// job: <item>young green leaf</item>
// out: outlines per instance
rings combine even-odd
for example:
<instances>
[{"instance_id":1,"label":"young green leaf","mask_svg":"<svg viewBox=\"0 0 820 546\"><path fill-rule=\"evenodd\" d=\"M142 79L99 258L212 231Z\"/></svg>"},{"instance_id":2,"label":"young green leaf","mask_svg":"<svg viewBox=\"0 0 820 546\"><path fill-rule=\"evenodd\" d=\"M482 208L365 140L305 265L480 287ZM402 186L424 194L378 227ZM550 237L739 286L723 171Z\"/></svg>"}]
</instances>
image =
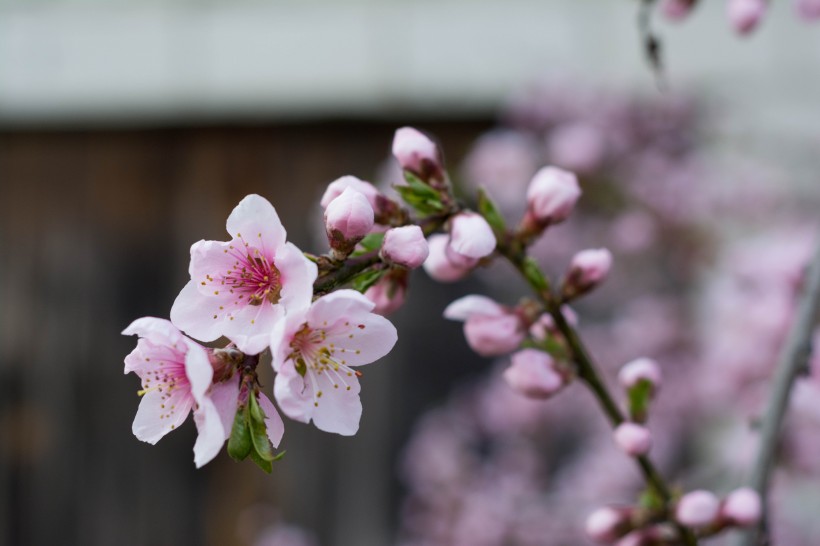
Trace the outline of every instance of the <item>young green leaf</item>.
<instances>
[{"instance_id":1,"label":"young green leaf","mask_svg":"<svg viewBox=\"0 0 820 546\"><path fill-rule=\"evenodd\" d=\"M385 269L371 269L363 272L352 279L351 284L352 288L362 293L366 291L380 280L380 278L388 271Z\"/></svg>"},{"instance_id":2,"label":"young green leaf","mask_svg":"<svg viewBox=\"0 0 820 546\"><path fill-rule=\"evenodd\" d=\"M232 458L238 462L244 460L248 456L252 449L252 443L248 421L248 415L247 408L241 408L236 413L232 429L231 435L228 441L227 448L228 453Z\"/></svg>"},{"instance_id":3,"label":"young green leaf","mask_svg":"<svg viewBox=\"0 0 820 546\"><path fill-rule=\"evenodd\" d=\"M251 453L252 458L254 453L264 460L271 461L274 459L273 449L267 434L267 427L265 423L265 416L264 412L258 403L256 395L252 394L249 398L248 409L249 407L249 425L250 435L253 446L253 453Z\"/></svg>"},{"instance_id":4,"label":"young green leaf","mask_svg":"<svg viewBox=\"0 0 820 546\"><path fill-rule=\"evenodd\" d=\"M498 210L495 204L483 188L478 191L478 208L480 213L491 227L498 241L503 241L506 234L506 225L503 217Z\"/></svg>"}]
</instances>

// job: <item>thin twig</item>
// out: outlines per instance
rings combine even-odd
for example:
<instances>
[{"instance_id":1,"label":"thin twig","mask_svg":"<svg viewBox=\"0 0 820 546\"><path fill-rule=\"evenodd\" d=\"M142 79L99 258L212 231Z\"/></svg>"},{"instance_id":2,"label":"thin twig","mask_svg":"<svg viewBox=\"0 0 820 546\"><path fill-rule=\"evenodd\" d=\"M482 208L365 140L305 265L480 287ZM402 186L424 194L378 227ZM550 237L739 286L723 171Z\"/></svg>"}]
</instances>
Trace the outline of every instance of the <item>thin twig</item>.
<instances>
[{"instance_id":1,"label":"thin twig","mask_svg":"<svg viewBox=\"0 0 820 546\"><path fill-rule=\"evenodd\" d=\"M811 352L811 340L820 307L820 240L812 262L807 270L795 319L783 348L775 374L772 388L762 423L759 449L749 482L750 486L756 490L764 501L762 517L757 527L746 532L737 543L746 546L764 546L768 544L766 499L771 471L774 466L781 426L786 412L792 387L797 376L806 372Z\"/></svg>"},{"instance_id":2,"label":"thin twig","mask_svg":"<svg viewBox=\"0 0 820 546\"><path fill-rule=\"evenodd\" d=\"M569 324L560 308L560 304L548 291L536 286L531 286L552 317L556 326L567 342L577 368L579 378L588 386L612 425L616 427L625 421L625 417L609 391L592 358L575 329ZM638 456L636 461L647 485L662 499L668 508L672 501L671 491L658 470L647 456ZM525 270L523 254L514 252L509 246L503 245L498 249L518 270L529 283L530 279ZM698 546L697 538L688 528L675 524L682 541L685 546Z\"/></svg>"}]
</instances>

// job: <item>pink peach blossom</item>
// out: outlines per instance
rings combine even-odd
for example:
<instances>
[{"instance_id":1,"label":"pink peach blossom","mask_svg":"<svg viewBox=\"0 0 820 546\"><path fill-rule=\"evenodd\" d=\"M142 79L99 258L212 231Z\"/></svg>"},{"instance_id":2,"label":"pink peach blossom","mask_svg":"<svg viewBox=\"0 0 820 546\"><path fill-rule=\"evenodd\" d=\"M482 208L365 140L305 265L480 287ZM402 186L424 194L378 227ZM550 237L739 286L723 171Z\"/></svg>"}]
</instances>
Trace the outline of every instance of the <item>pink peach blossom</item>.
<instances>
[{"instance_id":1,"label":"pink peach blossom","mask_svg":"<svg viewBox=\"0 0 820 546\"><path fill-rule=\"evenodd\" d=\"M712 493L705 490L697 490L685 494L679 501L675 511L675 517L677 521L685 525L693 527L702 527L707 526L715 521L719 513L720 505L718 498Z\"/></svg>"},{"instance_id":2,"label":"pink peach blossom","mask_svg":"<svg viewBox=\"0 0 820 546\"><path fill-rule=\"evenodd\" d=\"M661 371L656 361L648 358L639 358L624 365L621 369L618 376L619 381L623 387L628 389L634 387L641 381L646 381L650 383L654 389L658 389L661 385L662 377Z\"/></svg>"},{"instance_id":3,"label":"pink peach blossom","mask_svg":"<svg viewBox=\"0 0 820 546\"><path fill-rule=\"evenodd\" d=\"M412 172L425 180L430 176L440 177L442 166L441 156L438 147L435 142L422 132L412 127L402 127L396 131L392 146L392 153L398 161L402 169Z\"/></svg>"},{"instance_id":4,"label":"pink peach blossom","mask_svg":"<svg viewBox=\"0 0 820 546\"><path fill-rule=\"evenodd\" d=\"M503 374L505 380L512 389L526 396L533 398L548 398L560 390L565 385L565 378L555 367L555 363L550 355L540 350L527 348L514 353L511 358L511 365Z\"/></svg>"},{"instance_id":5,"label":"pink peach blossom","mask_svg":"<svg viewBox=\"0 0 820 546\"><path fill-rule=\"evenodd\" d=\"M157 443L165 434L179 427L193 409L198 435L194 448L196 466L201 467L216 456L230 432L238 394L238 381L232 381L212 385L213 370L205 348L185 336L167 320L150 317L144 317L136 320L123 331L123 335L139 335L137 346L125 359L125 373L134 372L141 378L143 388L139 393L142 397L132 428L134 434L138 439L153 444Z\"/></svg>"},{"instance_id":6,"label":"pink peach blossom","mask_svg":"<svg viewBox=\"0 0 820 546\"><path fill-rule=\"evenodd\" d=\"M622 510L610 507L603 507L594 511L587 517L585 525L585 531L588 537L597 542L606 543L610 543L616 540L624 532L624 528L628 521L627 514Z\"/></svg>"},{"instance_id":7,"label":"pink peach blossom","mask_svg":"<svg viewBox=\"0 0 820 546\"><path fill-rule=\"evenodd\" d=\"M814 21L820 18L820 0L797 0L795 4L795 8L799 17L805 21Z\"/></svg>"},{"instance_id":8,"label":"pink peach blossom","mask_svg":"<svg viewBox=\"0 0 820 546\"><path fill-rule=\"evenodd\" d=\"M341 195L347 188L351 188L357 191L366 197L374 211L378 209L378 201L381 194L377 188L372 184L361 180L354 176L347 175L339 178L329 184L322 197L320 203L322 208L326 209L332 201Z\"/></svg>"},{"instance_id":9,"label":"pink peach blossom","mask_svg":"<svg viewBox=\"0 0 820 546\"><path fill-rule=\"evenodd\" d=\"M500 356L514 351L522 342L526 334L526 327L522 320L513 310L503 307L491 299L484 296L474 295L468 295L453 302L444 310L444 317L451 320L463 321L465 336L469 345L474 351L483 356Z\"/></svg>"},{"instance_id":10,"label":"pink peach blossom","mask_svg":"<svg viewBox=\"0 0 820 546\"><path fill-rule=\"evenodd\" d=\"M585 293L604 281L608 274L612 263L612 256L608 249L601 248L584 250L579 252L572 258L570 266L564 282L564 295L575 295Z\"/></svg>"},{"instance_id":11,"label":"pink peach blossom","mask_svg":"<svg viewBox=\"0 0 820 546\"><path fill-rule=\"evenodd\" d=\"M547 166L540 169L534 176L527 190L528 213L539 223L544 224L560 223L568 218L581 194L576 175L568 171L554 167Z\"/></svg>"},{"instance_id":12,"label":"pink peach blossom","mask_svg":"<svg viewBox=\"0 0 820 546\"><path fill-rule=\"evenodd\" d=\"M449 236L442 234L434 234L428 238L428 247L429 251L428 256L423 265L424 268L430 277L439 282L453 282L461 279L468 275L470 271L470 266L459 265L453 262L448 255L449 240Z\"/></svg>"},{"instance_id":13,"label":"pink peach blossom","mask_svg":"<svg viewBox=\"0 0 820 546\"><path fill-rule=\"evenodd\" d=\"M739 526L751 526L759 521L762 511L762 505L760 496L755 490L745 487L732 491L726 498L721 507L721 513L722 517Z\"/></svg>"},{"instance_id":14,"label":"pink peach blossom","mask_svg":"<svg viewBox=\"0 0 820 546\"><path fill-rule=\"evenodd\" d=\"M260 353L268 346L271 328L284 316L286 310L304 308L309 305L313 294L312 286L317 274L316 265L309 261L296 246L285 241L286 233L275 210L267 200L257 195L249 195L242 200L232 212L227 221L227 231L233 237L229 242L199 241L192 246L189 271L191 279L176 299L171 310L171 321L179 328L193 337L203 341L212 341L224 335L234 342L241 351L250 354Z\"/></svg>"},{"instance_id":15,"label":"pink peach blossom","mask_svg":"<svg viewBox=\"0 0 820 546\"><path fill-rule=\"evenodd\" d=\"M481 215L473 212L463 212L458 214L451 220L450 233L450 249L458 255L468 259L476 260L486 257L496 249L496 239L491 227Z\"/></svg>"},{"instance_id":16,"label":"pink peach blossom","mask_svg":"<svg viewBox=\"0 0 820 546\"><path fill-rule=\"evenodd\" d=\"M639 424L630 422L624 422L617 427L614 431L613 436L618 447L625 453L631 456L637 456L647 454L651 448L652 442L651 434L647 428Z\"/></svg>"},{"instance_id":17,"label":"pink peach blossom","mask_svg":"<svg viewBox=\"0 0 820 546\"><path fill-rule=\"evenodd\" d=\"M366 236L372 229L374 225L374 211L366 196L351 187L347 187L341 194L330 202L324 212L324 216L326 232L332 248L339 249L352 250L356 243Z\"/></svg>"},{"instance_id":18,"label":"pink peach blossom","mask_svg":"<svg viewBox=\"0 0 820 546\"><path fill-rule=\"evenodd\" d=\"M680 21L687 17L693 8L697 0L663 0L660 6L660 10L666 19L673 21Z\"/></svg>"},{"instance_id":19,"label":"pink peach blossom","mask_svg":"<svg viewBox=\"0 0 820 546\"><path fill-rule=\"evenodd\" d=\"M321 430L350 436L357 432L362 410L360 398L359 372L353 368L373 362L384 356L392 349L397 339L396 329L388 320L372 312L375 304L358 292L346 289L336 291L318 299L307 309L289 312L284 321L276 324L271 335L273 366L277 373L274 386L274 395L284 413L295 420L307 423L311 421Z\"/></svg>"},{"instance_id":20,"label":"pink peach blossom","mask_svg":"<svg viewBox=\"0 0 820 546\"><path fill-rule=\"evenodd\" d=\"M373 312L383 316L391 314L404 305L406 298L408 279L408 271L396 270L386 275L363 293L375 305Z\"/></svg>"},{"instance_id":21,"label":"pink peach blossom","mask_svg":"<svg viewBox=\"0 0 820 546\"><path fill-rule=\"evenodd\" d=\"M420 227L416 225L410 225L390 229L385 234L380 254L383 259L389 263L410 269L414 269L422 265L429 255L429 246Z\"/></svg>"}]
</instances>

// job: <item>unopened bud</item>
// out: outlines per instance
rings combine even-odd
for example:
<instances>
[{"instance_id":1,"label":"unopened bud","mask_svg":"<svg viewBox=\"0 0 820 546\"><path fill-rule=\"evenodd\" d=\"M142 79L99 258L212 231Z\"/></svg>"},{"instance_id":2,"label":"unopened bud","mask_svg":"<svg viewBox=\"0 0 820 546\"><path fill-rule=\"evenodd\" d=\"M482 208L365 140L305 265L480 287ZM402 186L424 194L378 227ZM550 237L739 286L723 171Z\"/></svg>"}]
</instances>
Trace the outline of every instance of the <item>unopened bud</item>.
<instances>
[{"instance_id":1,"label":"unopened bud","mask_svg":"<svg viewBox=\"0 0 820 546\"><path fill-rule=\"evenodd\" d=\"M660 6L660 10L666 19L673 21L680 21L687 17L695 5L697 0L663 0Z\"/></svg>"},{"instance_id":2,"label":"unopened bud","mask_svg":"<svg viewBox=\"0 0 820 546\"><path fill-rule=\"evenodd\" d=\"M624 422L616 428L613 435L616 443L621 450L628 455L635 457L647 454L651 448L652 440L650 431L645 427L636 423L628 422Z\"/></svg>"},{"instance_id":3,"label":"unopened bud","mask_svg":"<svg viewBox=\"0 0 820 546\"><path fill-rule=\"evenodd\" d=\"M527 348L514 353L511 357L511 365L505 371L503 375L505 380L512 389L528 397L544 399L550 397L561 389L565 384L565 377L555 368L555 362L550 355L540 350Z\"/></svg>"},{"instance_id":4,"label":"unopened bud","mask_svg":"<svg viewBox=\"0 0 820 546\"><path fill-rule=\"evenodd\" d=\"M611 267L612 261L612 255L606 248L585 250L578 253L572 259L569 270L564 281L562 292L565 299L570 299L589 291L605 280Z\"/></svg>"},{"instance_id":5,"label":"unopened bud","mask_svg":"<svg viewBox=\"0 0 820 546\"><path fill-rule=\"evenodd\" d=\"M381 257L389 263L402 266L410 269L414 269L422 265L429 255L429 246L420 227L416 225L410 225L390 229L385 234L380 253Z\"/></svg>"},{"instance_id":6,"label":"unopened bud","mask_svg":"<svg viewBox=\"0 0 820 546\"><path fill-rule=\"evenodd\" d=\"M481 215L473 212L462 212L452 218L450 230L450 249L464 257L474 259L481 259L492 253L496 247L496 239L491 227Z\"/></svg>"},{"instance_id":7,"label":"unopened bud","mask_svg":"<svg viewBox=\"0 0 820 546\"><path fill-rule=\"evenodd\" d=\"M535 175L530 183L527 192L528 215L531 221L539 225L542 229L547 225L562 222L568 218L581 194L576 175L571 172L552 166L540 169Z\"/></svg>"},{"instance_id":8,"label":"unopened bud","mask_svg":"<svg viewBox=\"0 0 820 546\"><path fill-rule=\"evenodd\" d=\"M746 35L752 32L759 24L765 14L767 8L767 4L766 0L728 0L727 5L727 16L732 27L737 34Z\"/></svg>"},{"instance_id":9,"label":"unopened bud","mask_svg":"<svg viewBox=\"0 0 820 546\"><path fill-rule=\"evenodd\" d=\"M346 188L351 188L357 191L366 197L372 209L376 210L378 198L381 194L371 183L361 180L354 176L348 175L339 178L329 184L322 197L320 203L323 208L327 208L331 202L342 194Z\"/></svg>"},{"instance_id":10,"label":"unopened bud","mask_svg":"<svg viewBox=\"0 0 820 546\"><path fill-rule=\"evenodd\" d=\"M423 133L412 127L403 127L396 131L392 146L392 152L403 170L409 171L417 176L425 182L438 181L443 180L443 171L441 155L436 143Z\"/></svg>"},{"instance_id":11,"label":"unopened bud","mask_svg":"<svg viewBox=\"0 0 820 546\"><path fill-rule=\"evenodd\" d=\"M386 316L396 311L405 303L408 279L408 271L396 269L392 271L383 277L375 284L365 291L364 295L376 305L372 312Z\"/></svg>"},{"instance_id":12,"label":"unopened bud","mask_svg":"<svg viewBox=\"0 0 820 546\"><path fill-rule=\"evenodd\" d=\"M610 507L602 507L591 513L587 518L585 524L585 532L590 539L605 544L612 543L629 530L630 522L629 511Z\"/></svg>"},{"instance_id":13,"label":"unopened bud","mask_svg":"<svg viewBox=\"0 0 820 546\"><path fill-rule=\"evenodd\" d=\"M721 509L721 516L733 525L744 527L754 525L759 521L762 510L761 500L759 494L751 488L746 487L738 489L730 493L723 502Z\"/></svg>"},{"instance_id":14,"label":"unopened bud","mask_svg":"<svg viewBox=\"0 0 820 546\"><path fill-rule=\"evenodd\" d=\"M477 353L483 356L500 356L511 352L518 348L525 337L526 331L522 320L514 311L498 304L489 298L482 296L471 295L459 299L450 304L443 313L446 319L464 321L464 333L469 346Z\"/></svg>"},{"instance_id":15,"label":"unopened bud","mask_svg":"<svg viewBox=\"0 0 820 546\"><path fill-rule=\"evenodd\" d=\"M374 212L366 197L359 192L349 187L327 205L324 216L327 235L332 249L343 255L349 254L360 240L370 232L374 224Z\"/></svg>"},{"instance_id":16,"label":"unopened bud","mask_svg":"<svg viewBox=\"0 0 820 546\"><path fill-rule=\"evenodd\" d=\"M468 275L470 271L470 266L466 267L456 264L448 257L449 239L449 235L435 234L429 237L428 242L429 254L423 265L424 268L430 277L439 282L453 282L461 279Z\"/></svg>"},{"instance_id":17,"label":"unopened bud","mask_svg":"<svg viewBox=\"0 0 820 546\"><path fill-rule=\"evenodd\" d=\"M711 492L704 490L696 490L686 494L679 500L675 510L675 519L681 524L696 528L709 526L716 520L719 514L720 507L720 503L717 497Z\"/></svg>"},{"instance_id":18,"label":"unopened bud","mask_svg":"<svg viewBox=\"0 0 820 546\"><path fill-rule=\"evenodd\" d=\"M662 376L661 371L656 361L648 358L639 358L624 365L621 369L618 375L619 381L624 388L628 390L636 386L642 381L646 381L652 386L653 390L657 390L661 386Z\"/></svg>"}]
</instances>

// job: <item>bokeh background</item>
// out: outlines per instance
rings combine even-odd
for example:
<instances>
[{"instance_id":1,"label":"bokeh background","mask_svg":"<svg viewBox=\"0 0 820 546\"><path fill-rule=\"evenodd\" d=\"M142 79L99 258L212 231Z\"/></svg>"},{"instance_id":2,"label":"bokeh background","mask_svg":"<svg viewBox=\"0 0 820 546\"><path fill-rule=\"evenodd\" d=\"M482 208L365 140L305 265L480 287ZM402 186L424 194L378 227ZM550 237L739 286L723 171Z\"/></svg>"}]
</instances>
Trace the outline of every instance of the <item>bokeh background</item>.
<instances>
[{"instance_id":1,"label":"bokeh background","mask_svg":"<svg viewBox=\"0 0 820 546\"><path fill-rule=\"evenodd\" d=\"M742 40L728 30L721 2L706 2L682 25L654 21L664 43L665 92L645 63L636 24L637 2L550 0L412 2L408 0L191 1L0 0L0 544L19 545L219 545L272 544L271 530L294 524L325 546L382 546L424 534L408 513L408 490L415 491L405 449L423 413L447 403L463 382L482 377L494 364L470 354L456 325L439 318L442 308L458 295L485 288L481 281L439 286L417 271L407 305L392 317L401 333L397 348L381 363L365 370L362 428L354 439L332 436L289 422L283 446L288 452L270 477L223 454L199 472L192 465L193 425L187 425L153 447L135 440L129 429L138 403L136 378L122 376L122 360L135 342L118 334L133 318L146 315L167 316L176 293L187 280L188 248L196 239L223 239L226 214L247 193L261 193L275 204L294 243L320 252L318 199L327 183L346 173L375 181L390 180L389 148L394 128L411 123L438 136L455 174L469 183L471 170L461 166L479 136L501 123L522 124L509 116L532 81L547 82L561 93L537 95L561 115L594 122L599 111L579 96L614 97L636 109L682 95L698 113L674 118L714 165L707 180L721 189L721 203L746 196L746 174L779 203L724 226L719 215L697 219L698 231L728 231L737 238L793 213L799 224L816 210L820 109L820 28L796 19L788 2L775 2L759 33ZM706 266L673 282L687 282L687 294L709 286ZM429 538L416 544L457 544ZM411 455L424 467L427 452ZM640 272L653 262L633 262ZM688 239L675 249L692 251ZM720 261L703 260L719 272ZM575 544L543 540L531 544ZM598 226L583 237L605 232Z\"/></svg>"}]
</instances>

